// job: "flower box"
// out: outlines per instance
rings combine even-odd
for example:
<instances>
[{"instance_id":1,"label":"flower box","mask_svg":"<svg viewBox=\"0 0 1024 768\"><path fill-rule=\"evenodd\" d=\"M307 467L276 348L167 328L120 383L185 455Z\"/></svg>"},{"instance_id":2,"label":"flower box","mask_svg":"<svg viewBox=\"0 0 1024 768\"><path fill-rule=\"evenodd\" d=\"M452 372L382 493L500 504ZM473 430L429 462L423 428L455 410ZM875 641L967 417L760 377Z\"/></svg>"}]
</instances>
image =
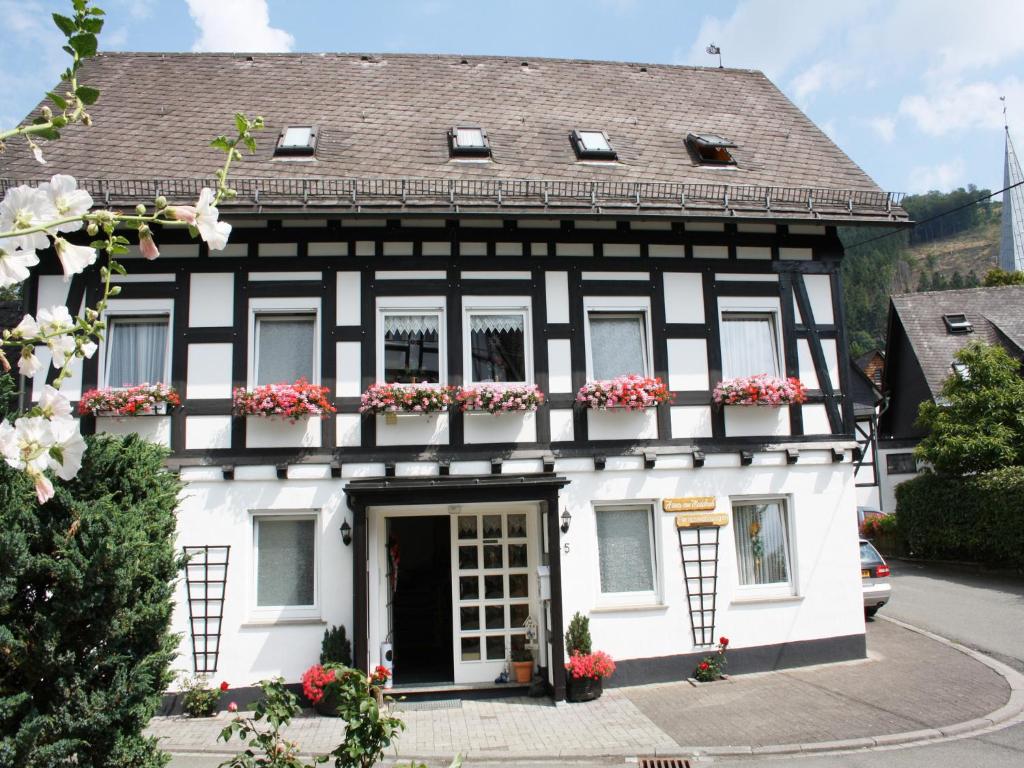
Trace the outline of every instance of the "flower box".
<instances>
[{"instance_id":1,"label":"flower box","mask_svg":"<svg viewBox=\"0 0 1024 768\"><path fill-rule=\"evenodd\" d=\"M536 411L544 401L544 395L535 385L517 384L486 383L460 388L455 395L455 399L462 411L471 414L483 414L496 415Z\"/></svg>"},{"instance_id":2,"label":"flower box","mask_svg":"<svg viewBox=\"0 0 1024 768\"><path fill-rule=\"evenodd\" d=\"M610 410L633 411L642 410L670 401L671 397L668 388L661 379L634 375L630 375L604 380L590 381L578 390L575 401L587 409L598 410Z\"/></svg>"},{"instance_id":3,"label":"flower box","mask_svg":"<svg viewBox=\"0 0 1024 768\"><path fill-rule=\"evenodd\" d=\"M129 417L165 414L168 408L180 405L180 397L174 388L163 383L153 384L149 383L126 388L110 388L87 390L80 398L78 409L81 415L87 415L117 417Z\"/></svg>"},{"instance_id":4,"label":"flower box","mask_svg":"<svg viewBox=\"0 0 1024 768\"><path fill-rule=\"evenodd\" d=\"M566 697L568 702L585 702L599 698L603 691L603 679L612 675L615 670L615 663L609 655L601 650L590 653L582 653L574 650L565 666L566 670Z\"/></svg>"},{"instance_id":5,"label":"flower box","mask_svg":"<svg viewBox=\"0 0 1024 768\"><path fill-rule=\"evenodd\" d=\"M310 384L303 378L291 384L282 383L259 386L254 389L236 388L233 394L234 409L239 415L269 417L278 417L295 421L304 416L318 416L325 419L336 410L331 401L330 392L328 388Z\"/></svg>"},{"instance_id":6,"label":"flower box","mask_svg":"<svg viewBox=\"0 0 1024 768\"><path fill-rule=\"evenodd\" d=\"M758 406L776 408L786 405L803 403L807 400L806 389L799 379L794 377L788 378L773 377L766 374L753 375L755 376L733 378L720 381L714 388L713 399L716 405Z\"/></svg>"},{"instance_id":7,"label":"flower box","mask_svg":"<svg viewBox=\"0 0 1024 768\"><path fill-rule=\"evenodd\" d=\"M426 415L447 410L453 401L452 388L435 385L417 384L384 384L378 383L367 389L361 396L360 412L386 416L390 414ZM392 422L389 416L388 423L395 423L396 419Z\"/></svg>"}]
</instances>

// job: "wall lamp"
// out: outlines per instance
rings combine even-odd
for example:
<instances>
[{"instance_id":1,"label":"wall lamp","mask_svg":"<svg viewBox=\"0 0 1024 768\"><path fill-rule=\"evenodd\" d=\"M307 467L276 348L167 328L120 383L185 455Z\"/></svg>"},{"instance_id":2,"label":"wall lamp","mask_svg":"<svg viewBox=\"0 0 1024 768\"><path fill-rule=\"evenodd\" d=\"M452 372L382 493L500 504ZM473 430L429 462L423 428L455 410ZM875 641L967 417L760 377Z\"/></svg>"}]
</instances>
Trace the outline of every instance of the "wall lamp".
<instances>
[{"instance_id":1,"label":"wall lamp","mask_svg":"<svg viewBox=\"0 0 1024 768\"><path fill-rule=\"evenodd\" d=\"M563 534L568 532L570 527L571 519L571 515L567 508L561 515L561 524L560 528Z\"/></svg>"},{"instance_id":2,"label":"wall lamp","mask_svg":"<svg viewBox=\"0 0 1024 768\"><path fill-rule=\"evenodd\" d=\"M352 540L352 530L350 525L345 518L340 528L343 544L347 546L351 544Z\"/></svg>"}]
</instances>

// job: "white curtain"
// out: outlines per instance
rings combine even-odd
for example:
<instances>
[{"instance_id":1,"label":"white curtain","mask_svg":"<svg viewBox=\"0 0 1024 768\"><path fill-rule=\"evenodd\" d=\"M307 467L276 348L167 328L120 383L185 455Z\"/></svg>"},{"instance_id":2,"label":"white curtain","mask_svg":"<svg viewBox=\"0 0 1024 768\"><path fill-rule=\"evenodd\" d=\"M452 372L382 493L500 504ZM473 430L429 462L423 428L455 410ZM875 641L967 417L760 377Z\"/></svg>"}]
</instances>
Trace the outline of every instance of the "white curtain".
<instances>
[{"instance_id":1,"label":"white curtain","mask_svg":"<svg viewBox=\"0 0 1024 768\"><path fill-rule=\"evenodd\" d=\"M115 319L111 319L109 333L107 385L111 387L125 387L142 384L164 382L166 375L166 354L168 323L166 318Z\"/></svg>"},{"instance_id":2,"label":"white curtain","mask_svg":"<svg viewBox=\"0 0 1024 768\"><path fill-rule=\"evenodd\" d=\"M476 332L492 332L524 331L524 317L520 314L490 314L486 315L474 314L471 318L470 323L471 331Z\"/></svg>"},{"instance_id":3,"label":"white curtain","mask_svg":"<svg viewBox=\"0 0 1024 768\"><path fill-rule=\"evenodd\" d=\"M601 509L596 511L596 516L599 552L599 568L602 593L645 592L654 590L651 538L650 510L646 508L628 509Z\"/></svg>"},{"instance_id":4,"label":"white curtain","mask_svg":"<svg viewBox=\"0 0 1024 768\"><path fill-rule=\"evenodd\" d=\"M646 353L644 321L642 315L627 316L593 313L589 315L590 329L591 359L594 379L610 379L618 376L634 374L646 375Z\"/></svg>"},{"instance_id":5,"label":"white curtain","mask_svg":"<svg viewBox=\"0 0 1024 768\"><path fill-rule=\"evenodd\" d=\"M313 382L314 338L315 319L299 317L259 317L257 321L258 358L256 376L257 385L292 383L303 377Z\"/></svg>"},{"instance_id":6,"label":"white curtain","mask_svg":"<svg viewBox=\"0 0 1024 768\"><path fill-rule=\"evenodd\" d=\"M722 368L723 378L730 378L766 374L773 376L780 375L774 328L770 316L760 315L731 315L727 314L722 317L721 330Z\"/></svg>"},{"instance_id":7,"label":"white curtain","mask_svg":"<svg viewBox=\"0 0 1024 768\"><path fill-rule=\"evenodd\" d=\"M787 522L782 504L775 502L733 506L734 532L740 581L740 585L783 584L789 582L789 555Z\"/></svg>"},{"instance_id":8,"label":"white curtain","mask_svg":"<svg viewBox=\"0 0 1024 768\"><path fill-rule=\"evenodd\" d=\"M439 332L439 317L435 314L387 314L384 318L384 334L399 335L405 333L413 334L418 333L426 334Z\"/></svg>"},{"instance_id":9,"label":"white curtain","mask_svg":"<svg viewBox=\"0 0 1024 768\"><path fill-rule=\"evenodd\" d=\"M258 520L257 606L308 606L314 603L315 526L313 520Z\"/></svg>"}]
</instances>

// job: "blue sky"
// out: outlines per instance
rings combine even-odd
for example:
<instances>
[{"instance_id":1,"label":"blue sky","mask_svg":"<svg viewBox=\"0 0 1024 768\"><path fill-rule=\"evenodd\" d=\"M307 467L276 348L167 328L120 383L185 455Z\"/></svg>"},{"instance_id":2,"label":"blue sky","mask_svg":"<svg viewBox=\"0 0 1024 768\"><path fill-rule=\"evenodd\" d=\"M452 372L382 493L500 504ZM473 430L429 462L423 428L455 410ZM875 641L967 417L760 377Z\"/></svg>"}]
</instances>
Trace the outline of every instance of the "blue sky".
<instances>
[{"instance_id":1,"label":"blue sky","mask_svg":"<svg viewBox=\"0 0 1024 768\"><path fill-rule=\"evenodd\" d=\"M526 55L706 65L718 63L704 51L710 41L721 46L725 65L762 69L886 190L916 192L974 184L998 189L1002 180L1003 138L1000 96L1007 96L1011 131L1020 138L1024 129L1024 0L868 0L827 2L823 0L494 0L475 3L453 0L99 0L109 16L100 47L107 50L190 50L416 52ZM68 0L0 0L0 127L14 124L35 105L65 64L49 13L69 6Z\"/></svg>"}]
</instances>

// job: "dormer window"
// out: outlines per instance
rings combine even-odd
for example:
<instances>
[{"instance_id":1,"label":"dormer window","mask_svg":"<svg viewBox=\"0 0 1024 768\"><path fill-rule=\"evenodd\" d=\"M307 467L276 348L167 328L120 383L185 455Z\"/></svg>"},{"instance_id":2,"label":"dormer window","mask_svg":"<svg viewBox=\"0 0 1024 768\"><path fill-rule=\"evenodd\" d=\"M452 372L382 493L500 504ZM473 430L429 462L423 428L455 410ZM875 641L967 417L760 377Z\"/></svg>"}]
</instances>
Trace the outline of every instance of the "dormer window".
<instances>
[{"instance_id":1,"label":"dormer window","mask_svg":"<svg viewBox=\"0 0 1024 768\"><path fill-rule=\"evenodd\" d=\"M728 150L737 147L734 143L723 137L713 134L696 134L690 133L687 137L687 143L697 155L702 164L733 164L736 162Z\"/></svg>"},{"instance_id":2,"label":"dormer window","mask_svg":"<svg viewBox=\"0 0 1024 768\"><path fill-rule=\"evenodd\" d=\"M611 144L608 136L604 131L592 130L574 130L570 135L572 144L579 159L592 159L615 160L617 155Z\"/></svg>"},{"instance_id":3,"label":"dormer window","mask_svg":"<svg viewBox=\"0 0 1024 768\"><path fill-rule=\"evenodd\" d=\"M973 326L964 313L943 314L943 319L949 334L964 334L973 332Z\"/></svg>"},{"instance_id":4,"label":"dormer window","mask_svg":"<svg viewBox=\"0 0 1024 768\"><path fill-rule=\"evenodd\" d=\"M315 153L317 137L317 130L315 126L286 126L281 132L274 152L274 156L310 156Z\"/></svg>"},{"instance_id":5,"label":"dormer window","mask_svg":"<svg viewBox=\"0 0 1024 768\"><path fill-rule=\"evenodd\" d=\"M970 381L970 372L969 368L966 364L959 362L954 362L952 365L952 369L955 375L956 375L963 381Z\"/></svg>"},{"instance_id":6,"label":"dormer window","mask_svg":"<svg viewBox=\"0 0 1024 768\"><path fill-rule=\"evenodd\" d=\"M481 127L473 126L455 126L449 130L448 136L451 157L488 157L491 152L486 133Z\"/></svg>"}]
</instances>

